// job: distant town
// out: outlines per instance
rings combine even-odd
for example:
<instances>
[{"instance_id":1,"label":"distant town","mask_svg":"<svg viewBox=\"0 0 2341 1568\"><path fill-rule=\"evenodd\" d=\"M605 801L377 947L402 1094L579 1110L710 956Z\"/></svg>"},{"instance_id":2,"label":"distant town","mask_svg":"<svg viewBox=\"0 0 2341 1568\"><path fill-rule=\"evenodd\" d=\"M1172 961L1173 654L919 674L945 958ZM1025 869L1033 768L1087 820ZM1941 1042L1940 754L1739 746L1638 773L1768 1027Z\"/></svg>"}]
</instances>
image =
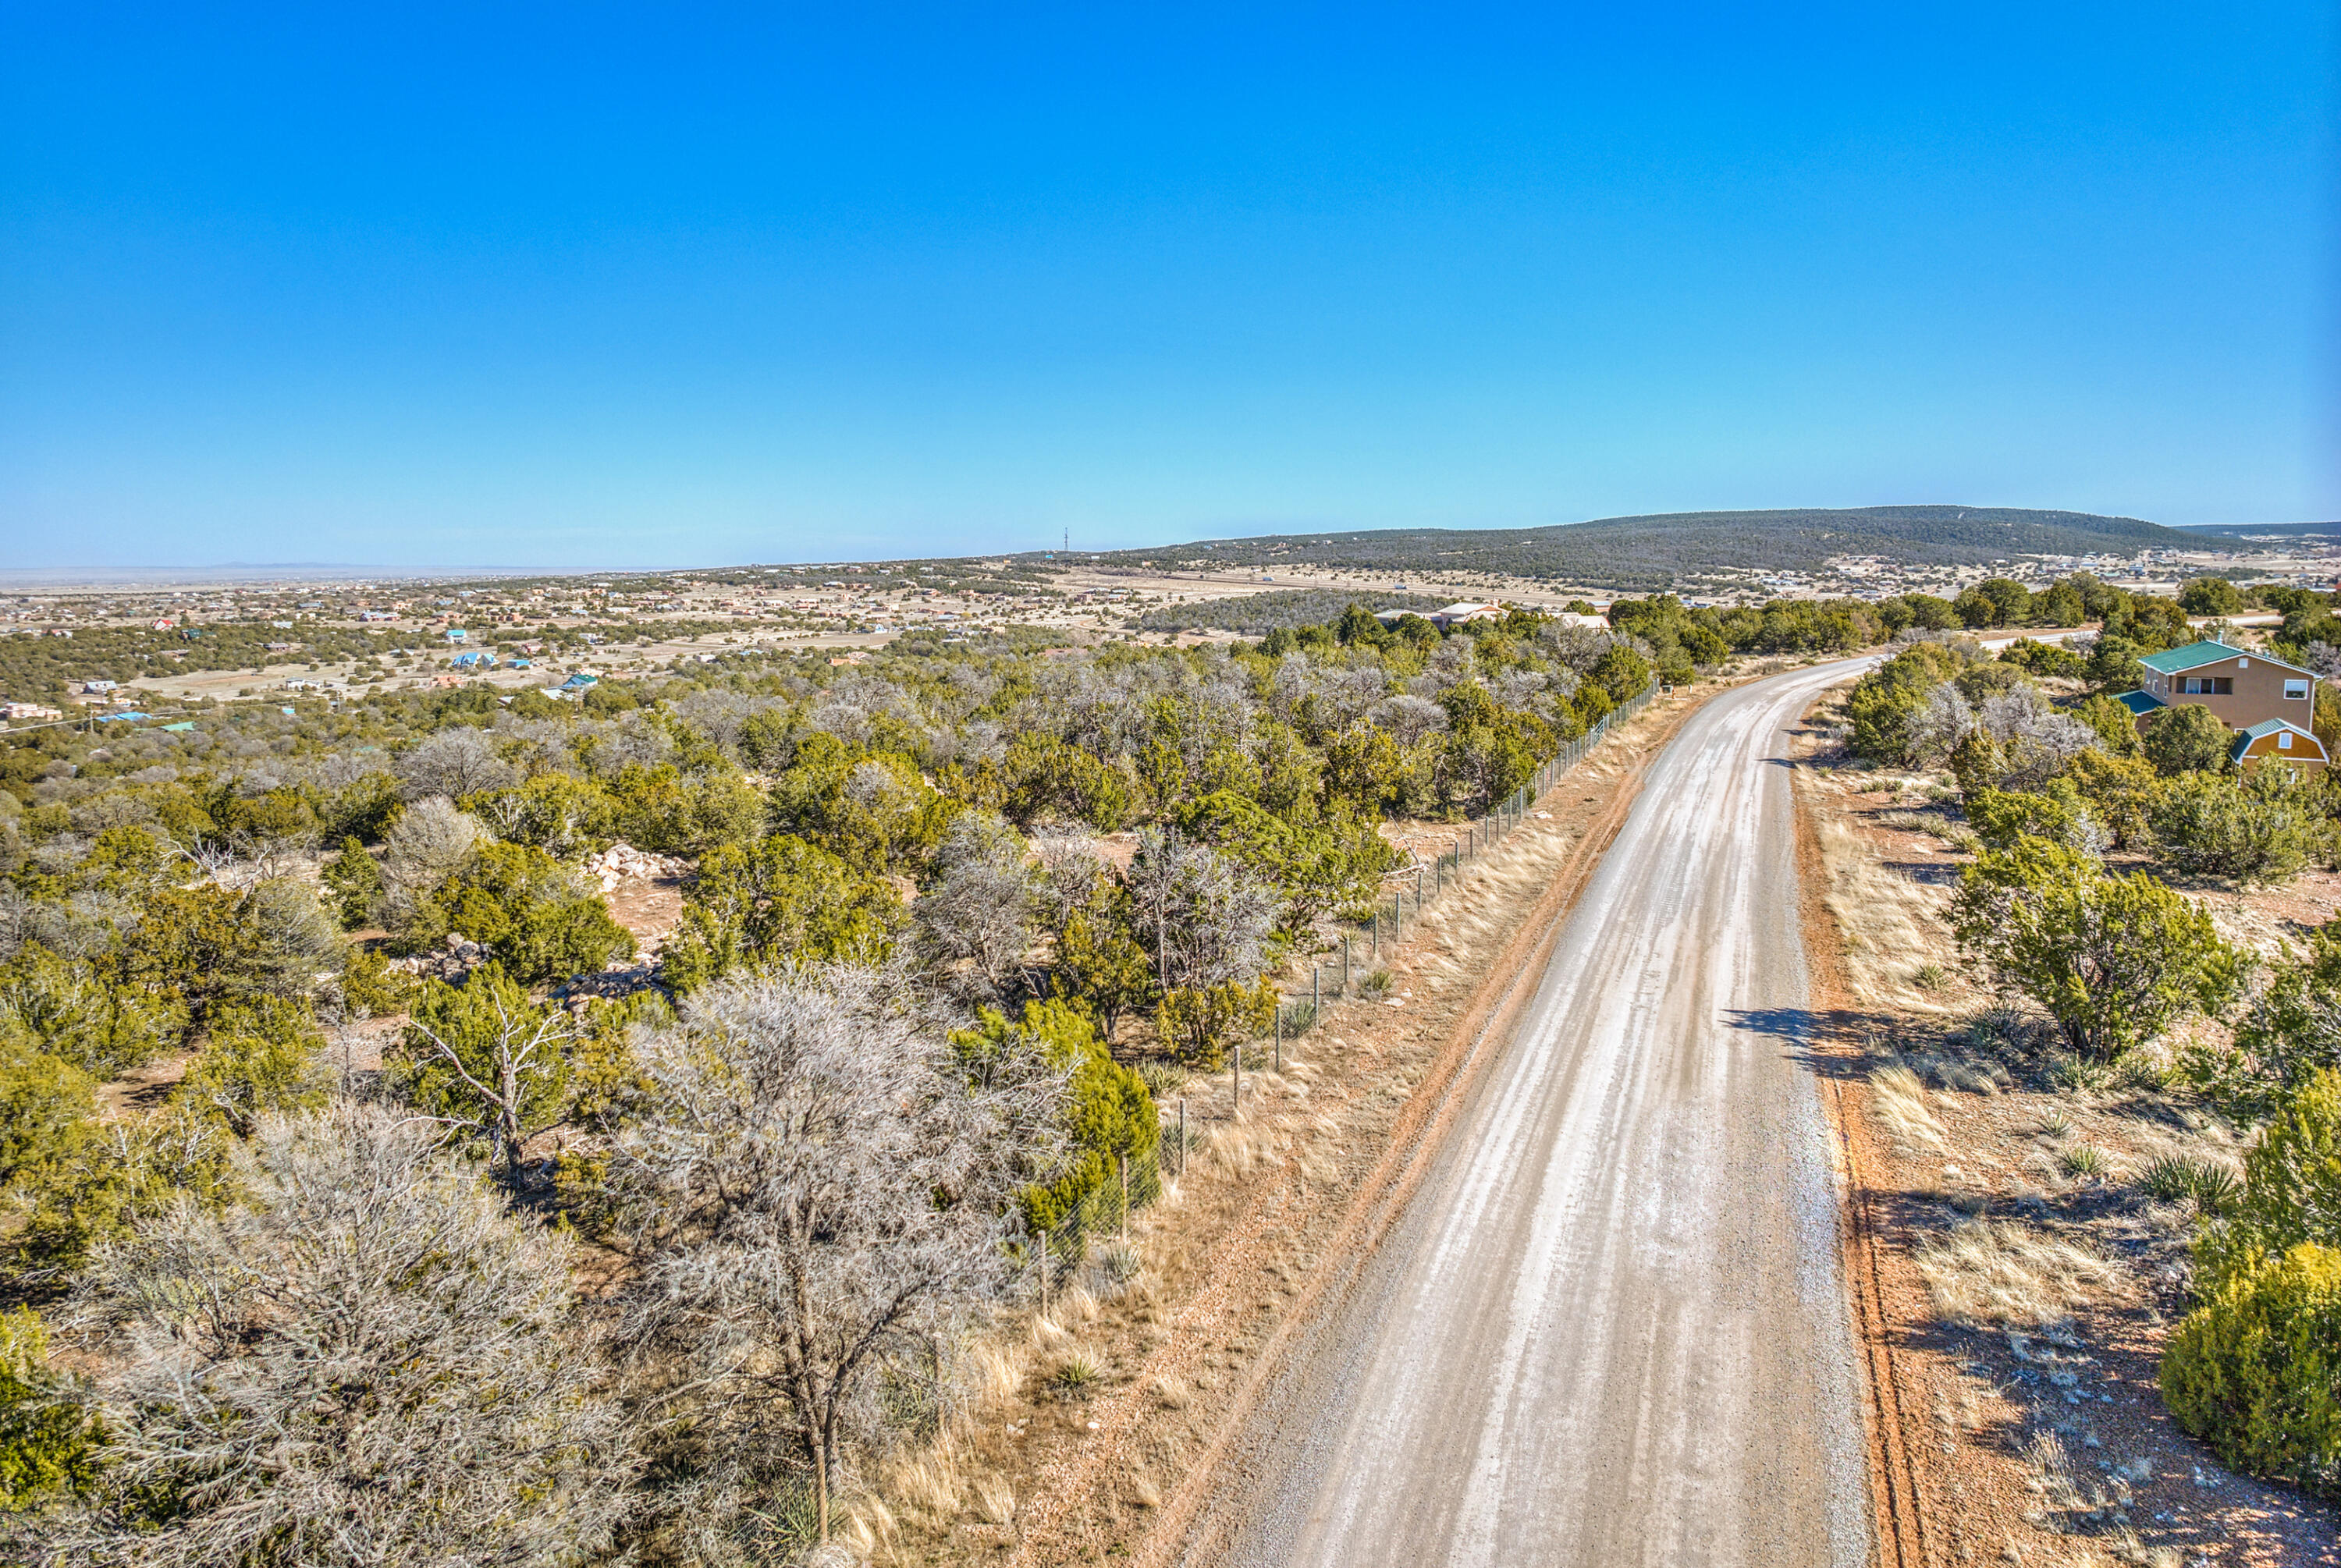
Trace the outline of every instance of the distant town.
<instances>
[{"instance_id":1,"label":"distant town","mask_svg":"<svg viewBox=\"0 0 2341 1568\"><path fill-rule=\"evenodd\" d=\"M845 663L909 633L953 638L1020 628L1074 647L1115 640L1209 642L1239 635L1208 624L1179 625L1178 607L1305 590L1353 593L1370 609L1396 595L1416 603L1605 610L1611 594L1600 584L1488 571L1398 574L1306 563L1260 570L1213 565L1205 547L1168 547L1149 560L1099 561L1076 552L917 561L853 561L591 575L219 581L46 585L0 600L0 637L56 639L36 657L0 657L0 714L12 727L98 716L167 719L190 704L477 684L569 699L601 679L765 651L822 650ZM1944 565L1869 555L1833 556L1816 569L1741 571L1730 586L1684 596L1694 607L1833 597L1874 600L1917 591L1949 598L1986 578L2007 577L2037 588L2077 571L2138 592L2174 595L2180 581L2205 574L2326 591L2341 572L2341 540L2324 537L2206 538L2202 550L2146 549L2128 554L2042 555Z\"/></svg>"}]
</instances>

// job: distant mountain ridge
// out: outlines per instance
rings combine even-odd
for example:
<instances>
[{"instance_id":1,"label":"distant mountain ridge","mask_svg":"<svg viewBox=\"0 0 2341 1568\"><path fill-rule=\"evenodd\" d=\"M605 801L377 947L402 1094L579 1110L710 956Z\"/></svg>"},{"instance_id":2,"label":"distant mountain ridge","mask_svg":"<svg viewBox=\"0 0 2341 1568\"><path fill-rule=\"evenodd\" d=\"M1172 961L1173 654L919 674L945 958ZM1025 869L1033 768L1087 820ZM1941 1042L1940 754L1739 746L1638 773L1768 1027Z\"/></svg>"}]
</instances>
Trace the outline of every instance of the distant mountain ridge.
<instances>
[{"instance_id":1,"label":"distant mountain ridge","mask_svg":"<svg viewBox=\"0 0 2341 1568\"><path fill-rule=\"evenodd\" d=\"M2203 536L2141 520L2071 511L1942 505L1694 512L1614 518L1529 529L1400 529L1227 539L1100 554L1100 564L1300 565L1408 572L1483 571L1634 590L1694 587L1753 572L1815 570L1835 556L1869 556L1905 565L1974 565L2029 556L2131 555L2147 549L2204 549Z\"/></svg>"},{"instance_id":2,"label":"distant mountain ridge","mask_svg":"<svg viewBox=\"0 0 2341 1568\"><path fill-rule=\"evenodd\" d=\"M2341 537L2341 521L2284 523L2188 525L2184 531L2197 534L2211 534L2232 539L2266 538L2293 539L2314 537Z\"/></svg>"}]
</instances>

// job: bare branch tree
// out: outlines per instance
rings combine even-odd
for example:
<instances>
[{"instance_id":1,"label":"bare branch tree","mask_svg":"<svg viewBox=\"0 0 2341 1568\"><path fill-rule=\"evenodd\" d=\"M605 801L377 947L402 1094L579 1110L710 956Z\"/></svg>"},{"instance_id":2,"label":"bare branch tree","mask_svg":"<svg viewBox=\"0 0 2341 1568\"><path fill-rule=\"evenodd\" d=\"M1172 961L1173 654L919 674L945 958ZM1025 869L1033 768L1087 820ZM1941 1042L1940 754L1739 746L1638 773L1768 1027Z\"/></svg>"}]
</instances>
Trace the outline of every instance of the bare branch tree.
<instances>
[{"instance_id":1,"label":"bare branch tree","mask_svg":"<svg viewBox=\"0 0 2341 1568\"><path fill-rule=\"evenodd\" d=\"M459 725L431 736L396 759L395 769L409 800L438 796L453 799L509 786L518 779L517 770L500 755L489 736L483 730Z\"/></svg>"},{"instance_id":2,"label":"bare branch tree","mask_svg":"<svg viewBox=\"0 0 2341 1568\"><path fill-rule=\"evenodd\" d=\"M393 1077L426 1122L469 1131L488 1142L492 1164L507 1186L519 1186L521 1152L529 1139L565 1120L566 1050L578 1033L567 1012L532 1002L525 989L493 968L476 974L463 987L433 986L425 992L404 1032Z\"/></svg>"},{"instance_id":3,"label":"bare branch tree","mask_svg":"<svg viewBox=\"0 0 2341 1568\"><path fill-rule=\"evenodd\" d=\"M478 819L458 809L445 797L434 796L416 801L404 811L387 834L382 868L384 918L394 927L412 918L422 901L456 871L489 835Z\"/></svg>"},{"instance_id":4,"label":"bare branch tree","mask_svg":"<svg viewBox=\"0 0 2341 1568\"><path fill-rule=\"evenodd\" d=\"M1210 987L1232 980L1250 981L1265 968L1267 947L1282 905L1276 889L1243 866L1210 847L1151 829L1142 831L1128 879L1138 907L1140 935L1154 947L1161 988Z\"/></svg>"},{"instance_id":5,"label":"bare branch tree","mask_svg":"<svg viewBox=\"0 0 2341 1568\"><path fill-rule=\"evenodd\" d=\"M784 1438L811 1473L819 1529L825 1539L851 1414L880 1363L912 1352L1009 1283L1002 1241L1011 1196L1031 1158L1042 1157L1061 1080L1033 1073L972 1091L944 1048L886 1000L891 982L876 970L834 969L719 983L692 998L678 1027L638 1041L638 1060L655 1087L651 1112L622 1145L672 1221L653 1250L633 1323L645 1342L682 1345L700 1366L701 1421L714 1423L734 1446Z\"/></svg>"},{"instance_id":6,"label":"bare branch tree","mask_svg":"<svg viewBox=\"0 0 2341 1568\"><path fill-rule=\"evenodd\" d=\"M997 1001L1031 948L1036 878L1020 835L989 813L968 811L959 815L937 854L935 881L912 907L930 958L947 973L956 990L972 1001Z\"/></svg>"},{"instance_id":7,"label":"bare branch tree","mask_svg":"<svg viewBox=\"0 0 2341 1568\"><path fill-rule=\"evenodd\" d=\"M565 1563L606 1548L637 1466L627 1423L597 1388L597 1363L574 1342L570 1245L552 1232L515 1224L473 1177L434 1152L427 1132L346 1102L297 1119L264 1118L243 1158L253 1202L215 1215L184 1203L125 1242L99 1249L75 1300L75 1322L106 1335L113 1370L98 1390L110 1445L106 1505L52 1531L40 1548L50 1562L200 1564L523 1565Z\"/></svg>"}]
</instances>

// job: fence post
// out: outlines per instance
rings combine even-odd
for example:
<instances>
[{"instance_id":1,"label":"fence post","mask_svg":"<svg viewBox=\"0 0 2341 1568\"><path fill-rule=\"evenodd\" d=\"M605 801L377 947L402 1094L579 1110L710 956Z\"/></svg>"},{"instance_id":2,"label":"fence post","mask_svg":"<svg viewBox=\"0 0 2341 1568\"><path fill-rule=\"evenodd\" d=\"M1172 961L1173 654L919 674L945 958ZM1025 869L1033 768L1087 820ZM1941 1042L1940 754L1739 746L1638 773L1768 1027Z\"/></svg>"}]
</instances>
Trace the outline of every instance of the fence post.
<instances>
[{"instance_id":1,"label":"fence post","mask_svg":"<svg viewBox=\"0 0 2341 1568\"><path fill-rule=\"evenodd\" d=\"M1349 996L1351 986L1352 958L1351 949L1352 938L1345 933L1343 942L1342 978L1341 996L1345 998Z\"/></svg>"},{"instance_id":2,"label":"fence post","mask_svg":"<svg viewBox=\"0 0 2341 1568\"><path fill-rule=\"evenodd\" d=\"M1240 1118L1242 1087L1243 1045L1240 1041L1235 1047L1234 1061L1233 1093L1235 1120Z\"/></svg>"},{"instance_id":3,"label":"fence post","mask_svg":"<svg viewBox=\"0 0 2341 1568\"><path fill-rule=\"evenodd\" d=\"M1280 997L1277 1000L1273 1025L1274 1045L1274 1068L1277 1072L1281 1073L1281 1004Z\"/></svg>"},{"instance_id":4,"label":"fence post","mask_svg":"<svg viewBox=\"0 0 2341 1568\"><path fill-rule=\"evenodd\" d=\"M1393 933L1394 946L1403 946L1403 925L1402 891L1394 891L1393 899Z\"/></svg>"},{"instance_id":5,"label":"fence post","mask_svg":"<svg viewBox=\"0 0 2341 1568\"><path fill-rule=\"evenodd\" d=\"M1178 1173L1180 1179L1183 1178L1188 1152L1187 1129L1187 1099L1182 1096L1178 1102Z\"/></svg>"},{"instance_id":6,"label":"fence post","mask_svg":"<svg viewBox=\"0 0 2341 1568\"><path fill-rule=\"evenodd\" d=\"M1128 1157L1126 1153L1119 1157L1121 1186L1121 1239L1125 1245L1128 1240L1128 1218L1130 1206L1129 1189Z\"/></svg>"},{"instance_id":7,"label":"fence post","mask_svg":"<svg viewBox=\"0 0 2341 1568\"><path fill-rule=\"evenodd\" d=\"M1321 1015L1321 965L1312 964L1312 1007L1311 1024L1313 1027Z\"/></svg>"}]
</instances>

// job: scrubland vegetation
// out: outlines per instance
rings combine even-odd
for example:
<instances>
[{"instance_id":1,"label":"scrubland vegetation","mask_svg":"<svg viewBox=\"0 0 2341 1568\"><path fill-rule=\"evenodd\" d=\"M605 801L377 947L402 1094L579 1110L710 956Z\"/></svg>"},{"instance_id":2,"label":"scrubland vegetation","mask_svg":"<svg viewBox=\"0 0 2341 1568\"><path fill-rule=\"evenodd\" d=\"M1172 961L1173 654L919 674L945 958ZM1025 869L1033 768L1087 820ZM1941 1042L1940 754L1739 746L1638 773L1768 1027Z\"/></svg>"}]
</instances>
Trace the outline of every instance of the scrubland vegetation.
<instances>
[{"instance_id":1,"label":"scrubland vegetation","mask_svg":"<svg viewBox=\"0 0 2341 1568\"><path fill-rule=\"evenodd\" d=\"M1163 1126L1149 1085L1209 1068L1270 1027L1277 968L1318 952L1402 864L1383 821L1476 818L1621 701L1728 652L1708 623L1665 601L1621 606L1612 632L1519 615L1445 636L1418 620L1387 630L1360 610L1237 649L1182 651L908 638L865 663L744 658L640 684L604 680L574 704L473 688L214 711L192 731L35 729L0 754L0 1506L8 1555L43 1563L737 1563L794 1559L833 1532L844 1506L998 1381L985 1326L1050 1285L1107 1204L1150 1199ZM619 841L683 864L681 919L644 952L582 867Z\"/></svg>"},{"instance_id":2,"label":"scrubland vegetation","mask_svg":"<svg viewBox=\"0 0 2341 1568\"><path fill-rule=\"evenodd\" d=\"M2171 604L2138 600L2082 580L2067 585L2102 630L2067 650L2019 641L1995 658L1952 630L1905 630L1900 650L1852 690L1844 705L1844 744L1905 792L1928 792L1932 809L1883 813L1882 827L1927 833L1965 855L1943 915L1969 977L2001 1003L1945 1044L1920 1046L1922 1023L1871 1077L1872 1116L1904 1157L1938 1161L1969 1217L1917 1240L1915 1260L1945 1320L2008 1333L2027 1365L2089 1361L2069 1327L2077 1308L2131 1274L2109 1262L2102 1238L2119 1232L2132 1247L2192 1249L2186 1313L2162 1351L2159 1388L2172 1417L2231 1466L2331 1501L2341 1493L2341 928L2295 928L2287 943L2247 943L2223 928L2206 898L2276 887L2341 854L2341 780L2271 765L2240 773L2228 759L2228 736L2198 708L2167 709L2137 726L2110 697L2135 685L2137 658L2196 637ZM1968 1192L1973 1165L2008 1157L1967 1143L1938 1115L1951 1099L2019 1091L2068 1098L2033 1129L2016 1213L1997 1218L1989 1184ZM2268 641L2286 660L2327 671L2341 633L2327 600L2297 595L2273 605L2286 616ZM2037 1488L2072 1490L2084 1461L2064 1449L2033 1462ZM2130 1527L2127 1503L2066 1510L2093 1531ZM2223 582L2187 588L2205 613L2240 609ZM2143 1121L2133 1126L2098 1113L2127 1096ZM2321 689L2315 726L2322 738L2341 728ZM2068 1443L2067 1422L2041 1414L2043 1441ZM1950 978L1935 964L1918 994L1940 992ZM1849 932L1862 931L1860 910L1839 908Z\"/></svg>"}]
</instances>

